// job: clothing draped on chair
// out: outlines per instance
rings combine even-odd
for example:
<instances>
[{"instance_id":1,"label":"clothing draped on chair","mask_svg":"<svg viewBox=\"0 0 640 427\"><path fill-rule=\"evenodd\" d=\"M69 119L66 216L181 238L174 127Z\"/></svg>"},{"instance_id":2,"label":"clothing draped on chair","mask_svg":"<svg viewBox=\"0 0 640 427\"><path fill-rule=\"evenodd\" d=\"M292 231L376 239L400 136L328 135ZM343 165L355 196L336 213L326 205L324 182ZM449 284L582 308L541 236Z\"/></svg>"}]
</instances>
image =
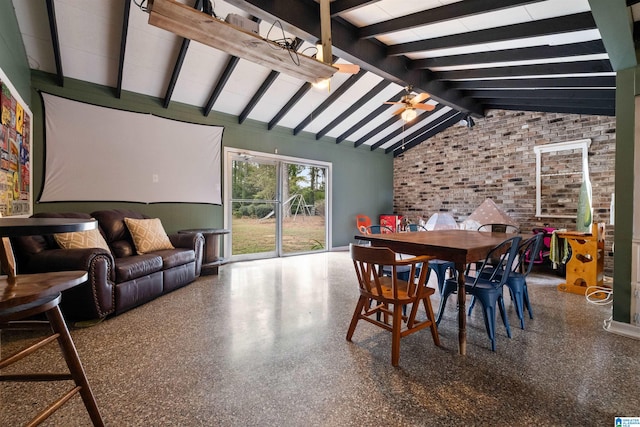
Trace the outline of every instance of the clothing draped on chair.
<instances>
[{"instance_id":1,"label":"clothing draped on chair","mask_svg":"<svg viewBox=\"0 0 640 427\"><path fill-rule=\"evenodd\" d=\"M360 295L346 336L347 341L351 341L359 320L364 320L392 333L392 355L391 360L393 367L399 364L401 338L425 328L430 328L433 340L436 345L440 345L439 337L430 298L435 289L426 286L426 269L422 269L415 280L418 265L429 261L430 257L426 256L420 256L407 259L396 259L396 254L388 248L362 246L350 244L350 252L357 277ZM397 269L401 266L410 266L409 280L405 281L398 278ZM416 317L421 302L426 313L426 319L420 321ZM391 266L391 276L382 276L382 266ZM404 315L402 311L404 305L409 309L409 315Z\"/></svg>"}]
</instances>

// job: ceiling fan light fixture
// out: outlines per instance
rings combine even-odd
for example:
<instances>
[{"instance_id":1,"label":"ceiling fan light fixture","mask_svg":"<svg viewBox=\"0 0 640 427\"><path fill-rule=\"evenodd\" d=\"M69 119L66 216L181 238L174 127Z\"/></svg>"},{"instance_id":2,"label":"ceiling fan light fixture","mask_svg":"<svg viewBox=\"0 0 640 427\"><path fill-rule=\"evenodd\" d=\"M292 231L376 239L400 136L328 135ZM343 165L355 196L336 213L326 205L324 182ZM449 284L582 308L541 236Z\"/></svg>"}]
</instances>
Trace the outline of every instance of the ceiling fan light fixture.
<instances>
[{"instance_id":1,"label":"ceiling fan light fixture","mask_svg":"<svg viewBox=\"0 0 640 427\"><path fill-rule=\"evenodd\" d=\"M329 88L330 83L331 79L329 78L325 79L318 80L312 83L312 86L317 89L322 90Z\"/></svg>"},{"instance_id":2,"label":"ceiling fan light fixture","mask_svg":"<svg viewBox=\"0 0 640 427\"><path fill-rule=\"evenodd\" d=\"M406 122L408 122L416 118L417 117L417 113L415 109L411 108L406 108L401 114L401 118Z\"/></svg>"}]
</instances>

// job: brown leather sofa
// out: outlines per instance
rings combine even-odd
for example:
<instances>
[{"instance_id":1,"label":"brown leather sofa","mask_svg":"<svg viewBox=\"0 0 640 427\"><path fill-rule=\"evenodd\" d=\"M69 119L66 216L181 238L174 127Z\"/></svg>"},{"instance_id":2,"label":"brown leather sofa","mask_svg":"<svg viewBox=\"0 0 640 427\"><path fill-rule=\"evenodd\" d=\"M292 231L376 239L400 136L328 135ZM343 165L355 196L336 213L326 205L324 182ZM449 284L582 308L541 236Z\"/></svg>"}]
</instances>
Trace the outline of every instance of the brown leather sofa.
<instances>
[{"instance_id":1,"label":"brown leather sofa","mask_svg":"<svg viewBox=\"0 0 640 427\"><path fill-rule=\"evenodd\" d=\"M62 249L51 235L19 237L12 239L19 273L32 273L68 270L86 270L89 274L88 281L63 293L61 307L66 317L75 320L84 320L102 318L112 314L117 315L194 281L200 274L204 241L202 234L173 234L167 235L175 249L166 249L138 255L124 218L144 219L150 218L135 211L121 210L102 210L90 213L37 213L35 217L94 218L98 221L99 229L112 252L99 248L73 249Z\"/></svg>"}]
</instances>

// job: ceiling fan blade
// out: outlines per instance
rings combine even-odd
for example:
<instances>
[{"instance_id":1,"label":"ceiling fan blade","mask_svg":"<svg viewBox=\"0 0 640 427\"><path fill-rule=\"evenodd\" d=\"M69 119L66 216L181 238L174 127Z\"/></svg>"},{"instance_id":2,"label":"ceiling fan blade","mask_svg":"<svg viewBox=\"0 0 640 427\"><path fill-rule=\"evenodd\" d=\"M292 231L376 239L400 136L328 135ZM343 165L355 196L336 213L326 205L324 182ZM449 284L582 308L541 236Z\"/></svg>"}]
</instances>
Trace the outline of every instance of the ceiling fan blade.
<instances>
[{"instance_id":1,"label":"ceiling fan blade","mask_svg":"<svg viewBox=\"0 0 640 427\"><path fill-rule=\"evenodd\" d=\"M338 68L338 72L353 74L357 74L360 70L360 66L355 64L340 64L334 63L333 66L337 68Z\"/></svg>"},{"instance_id":2,"label":"ceiling fan blade","mask_svg":"<svg viewBox=\"0 0 640 427\"><path fill-rule=\"evenodd\" d=\"M431 104L417 104L413 105L414 108L426 111L430 111L434 110L436 106Z\"/></svg>"},{"instance_id":3,"label":"ceiling fan blade","mask_svg":"<svg viewBox=\"0 0 640 427\"><path fill-rule=\"evenodd\" d=\"M413 104L421 103L430 97L430 95L429 94L425 92L426 93L421 93L417 95L411 100Z\"/></svg>"},{"instance_id":4,"label":"ceiling fan blade","mask_svg":"<svg viewBox=\"0 0 640 427\"><path fill-rule=\"evenodd\" d=\"M394 102L389 101L382 103L385 104L394 105L398 104L396 105L402 105L400 104L404 105L404 103L402 102Z\"/></svg>"},{"instance_id":5,"label":"ceiling fan blade","mask_svg":"<svg viewBox=\"0 0 640 427\"><path fill-rule=\"evenodd\" d=\"M393 116L401 114L406 108L404 107L402 108L401 108L397 110L392 114Z\"/></svg>"}]
</instances>

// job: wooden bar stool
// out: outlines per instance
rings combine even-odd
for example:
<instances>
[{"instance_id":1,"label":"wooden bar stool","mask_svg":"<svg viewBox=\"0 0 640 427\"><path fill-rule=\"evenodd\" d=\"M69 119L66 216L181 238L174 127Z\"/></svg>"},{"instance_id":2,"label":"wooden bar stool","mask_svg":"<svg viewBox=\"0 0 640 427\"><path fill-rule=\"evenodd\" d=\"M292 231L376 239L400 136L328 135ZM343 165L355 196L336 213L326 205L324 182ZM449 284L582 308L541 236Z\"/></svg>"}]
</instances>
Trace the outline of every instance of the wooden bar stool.
<instances>
[{"instance_id":1,"label":"wooden bar stool","mask_svg":"<svg viewBox=\"0 0 640 427\"><path fill-rule=\"evenodd\" d=\"M24 275L19 275L14 278L9 277L0 279L0 329L11 328L31 328L42 325L43 321L33 320L24 320L38 314L46 314L52 333L19 351L0 359L0 370L17 362L47 345L57 340L69 370L69 374L47 373L36 373L0 375L0 381L74 381L75 386L35 416L27 425L38 425L51 415L78 392L83 400L94 426L103 426L104 424L75 347L59 308L60 292L86 281L88 273L81 271L58 272Z\"/></svg>"},{"instance_id":2,"label":"wooden bar stool","mask_svg":"<svg viewBox=\"0 0 640 427\"><path fill-rule=\"evenodd\" d=\"M74 387L37 414L27 425L36 427L59 409L76 394L80 394L94 426L105 426L76 349L59 308L62 292L86 281L88 277L87 271L64 271L33 274L18 275L13 251L8 237L22 235L80 231L96 228L96 220L19 218L0 218L0 260L3 272L8 275L0 277L0 329L31 328L44 325L42 321L32 320L33 316L42 314L46 316L52 333L19 351L0 359L0 370L18 362L30 354L57 340L69 370L68 374L52 373L0 374L0 381L74 381Z\"/></svg>"}]
</instances>

